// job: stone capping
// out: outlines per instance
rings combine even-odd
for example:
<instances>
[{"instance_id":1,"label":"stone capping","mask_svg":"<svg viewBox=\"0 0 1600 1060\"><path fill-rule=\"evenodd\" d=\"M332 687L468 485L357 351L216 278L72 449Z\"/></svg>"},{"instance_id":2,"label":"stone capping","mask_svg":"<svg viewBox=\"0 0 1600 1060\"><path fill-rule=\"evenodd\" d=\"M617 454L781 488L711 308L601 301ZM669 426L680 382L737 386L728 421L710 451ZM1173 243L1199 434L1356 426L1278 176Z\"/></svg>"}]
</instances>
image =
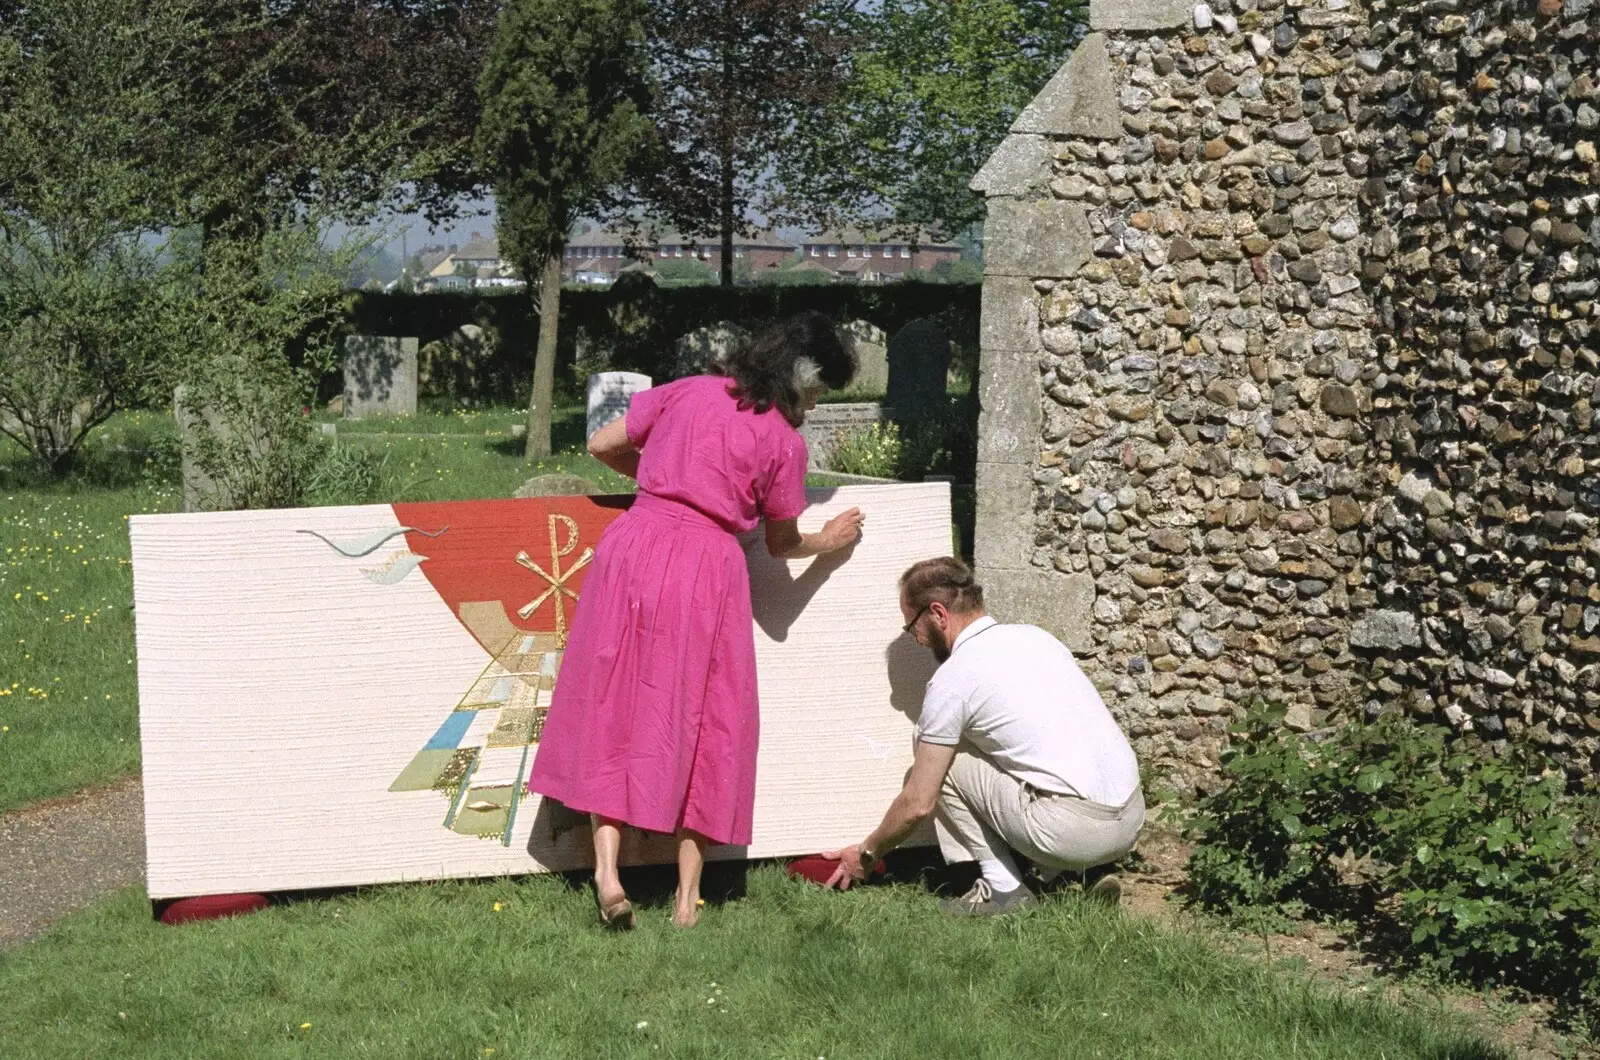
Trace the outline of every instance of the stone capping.
<instances>
[{"instance_id":1,"label":"stone capping","mask_svg":"<svg viewBox=\"0 0 1600 1060\"><path fill-rule=\"evenodd\" d=\"M1072 54L1036 98L1024 108L1009 130L1014 134L1031 134L1114 140L1123 136L1122 118L1116 98L1105 34L1091 32L1074 50Z\"/></svg>"},{"instance_id":2,"label":"stone capping","mask_svg":"<svg viewBox=\"0 0 1600 1060\"><path fill-rule=\"evenodd\" d=\"M1053 147L1042 135L1021 135L1013 133L1005 138L969 183L969 189L991 198L1035 196L1042 192L1046 184Z\"/></svg>"},{"instance_id":3,"label":"stone capping","mask_svg":"<svg viewBox=\"0 0 1600 1060\"><path fill-rule=\"evenodd\" d=\"M1191 24L1195 5L1194 0L1090 0L1090 25L1093 30L1154 31L1176 29Z\"/></svg>"}]
</instances>

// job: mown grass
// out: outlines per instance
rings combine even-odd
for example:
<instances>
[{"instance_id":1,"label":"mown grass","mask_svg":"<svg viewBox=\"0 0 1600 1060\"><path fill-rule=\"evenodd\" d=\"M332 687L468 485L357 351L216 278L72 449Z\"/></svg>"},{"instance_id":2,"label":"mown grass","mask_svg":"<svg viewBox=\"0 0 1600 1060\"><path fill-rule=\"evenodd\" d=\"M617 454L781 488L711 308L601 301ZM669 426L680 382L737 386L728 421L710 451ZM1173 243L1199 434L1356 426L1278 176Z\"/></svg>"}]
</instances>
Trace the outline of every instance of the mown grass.
<instances>
[{"instance_id":1,"label":"mown grass","mask_svg":"<svg viewBox=\"0 0 1600 1060\"><path fill-rule=\"evenodd\" d=\"M171 418L139 412L122 416L98 436L82 473L60 483L41 482L24 463L19 449L0 450L0 729L0 811L111 780L137 769L139 761L130 560L126 518L131 514L178 510L182 498L161 455L173 432Z\"/></svg>"},{"instance_id":2,"label":"mown grass","mask_svg":"<svg viewBox=\"0 0 1600 1060\"><path fill-rule=\"evenodd\" d=\"M63 482L46 482L31 470L19 448L0 438L0 764L0 811L116 780L139 769L131 566L125 520L132 514L181 510L175 426L167 414L144 411L121 414L94 435L77 472ZM427 411L414 417L337 422L333 444L369 454L379 462L376 482L364 497L322 492L311 503L426 501L508 497L530 476L561 471L595 481L605 492L631 493L634 482L607 469L583 450L583 409L560 409L554 418L554 456L529 464L510 428L524 421L522 409Z\"/></svg>"},{"instance_id":3,"label":"mown grass","mask_svg":"<svg viewBox=\"0 0 1600 1060\"><path fill-rule=\"evenodd\" d=\"M1305 1058L1467 1060L1505 1055L1435 1018L1290 977L1220 953L1206 940L1062 897L1002 923L944 918L920 886L905 884L842 895L786 880L775 866L751 869L744 898L708 908L701 926L687 933L670 927L665 905L646 910L637 932L621 937L597 929L590 899L554 877L390 887L282 906L254 916L169 929L152 922L142 894L132 890L69 919L33 945L0 954L0 1042L15 1056L420 1058L696 1057L879 1058Z\"/></svg>"}]
</instances>

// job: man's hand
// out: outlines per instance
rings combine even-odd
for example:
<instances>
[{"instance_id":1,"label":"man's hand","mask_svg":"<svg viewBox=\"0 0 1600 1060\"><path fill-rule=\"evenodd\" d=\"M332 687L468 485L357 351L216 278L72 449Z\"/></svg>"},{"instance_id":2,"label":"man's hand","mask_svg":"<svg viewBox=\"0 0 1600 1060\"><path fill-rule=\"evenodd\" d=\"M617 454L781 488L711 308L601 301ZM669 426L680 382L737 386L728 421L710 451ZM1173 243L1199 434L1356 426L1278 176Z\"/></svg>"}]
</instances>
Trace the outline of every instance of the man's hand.
<instances>
[{"instance_id":1,"label":"man's hand","mask_svg":"<svg viewBox=\"0 0 1600 1060\"><path fill-rule=\"evenodd\" d=\"M852 883L866 881L866 872L861 862L860 844L855 844L840 850L823 852L823 857L839 860L839 865L824 886L830 888L836 887L842 891L848 890Z\"/></svg>"}]
</instances>

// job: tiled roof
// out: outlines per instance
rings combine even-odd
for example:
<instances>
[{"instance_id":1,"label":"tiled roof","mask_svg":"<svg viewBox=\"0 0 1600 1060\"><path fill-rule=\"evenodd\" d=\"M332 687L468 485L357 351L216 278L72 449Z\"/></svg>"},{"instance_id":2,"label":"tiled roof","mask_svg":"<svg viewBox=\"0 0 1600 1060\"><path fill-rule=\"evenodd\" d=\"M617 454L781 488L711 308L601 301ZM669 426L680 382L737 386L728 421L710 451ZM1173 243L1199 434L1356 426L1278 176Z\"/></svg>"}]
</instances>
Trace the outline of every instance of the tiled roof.
<instances>
[{"instance_id":1,"label":"tiled roof","mask_svg":"<svg viewBox=\"0 0 1600 1060\"><path fill-rule=\"evenodd\" d=\"M483 237L479 236L470 240L456 252L455 257L459 260L492 260L499 261L501 257L497 239L493 237Z\"/></svg>"},{"instance_id":2,"label":"tiled roof","mask_svg":"<svg viewBox=\"0 0 1600 1060\"><path fill-rule=\"evenodd\" d=\"M877 245L886 243L894 245L914 245L921 249L960 250L960 245L940 240L930 232L923 230L915 233L891 232L880 234L853 227L825 231L801 240L803 245L815 244L849 246Z\"/></svg>"},{"instance_id":3,"label":"tiled roof","mask_svg":"<svg viewBox=\"0 0 1600 1060\"><path fill-rule=\"evenodd\" d=\"M570 239L567 246L582 248L604 246L632 246L658 248L662 246L693 246L713 251L720 247L720 237L716 235L690 235L670 230L661 232L653 238L651 230L612 230L596 228ZM735 247L781 250L793 250L794 246L767 230L751 236L735 235L733 240Z\"/></svg>"}]
</instances>

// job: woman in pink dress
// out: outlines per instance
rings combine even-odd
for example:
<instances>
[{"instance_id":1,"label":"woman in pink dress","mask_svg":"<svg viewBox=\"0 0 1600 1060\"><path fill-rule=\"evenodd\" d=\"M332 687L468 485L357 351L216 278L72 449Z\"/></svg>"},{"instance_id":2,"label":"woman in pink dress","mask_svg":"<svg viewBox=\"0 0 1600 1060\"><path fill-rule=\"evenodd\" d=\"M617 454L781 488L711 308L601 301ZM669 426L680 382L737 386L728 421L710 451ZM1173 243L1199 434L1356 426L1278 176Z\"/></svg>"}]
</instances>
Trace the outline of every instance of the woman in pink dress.
<instances>
[{"instance_id":1,"label":"woman in pink dress","mask_svg":"<svg viewBox=\"0 0 1600 1060\"><path fill-rule=\"evenodd\" d=\"M751 601L746 561L736 536L764 520L766 545L773 556L795 558L839 550L858 541L864 516L855 508L827 522L819 533L801 534L796 522L805 507L806 447L797 429L823 389L844 387L854 375L855 359L826 316L812 311L790 318L744 345L709 375L688 378L636 393L625 416L597 432L588 445L593 456L640 483L636 500L603 534L580 594L563 662L528 787L592 817L596 890L602 922L631 929L634 915L617 874L621 824L677 836L679 876L673 922L686 927L697 922L700 878L706 845L750 843L759 724Z\"/></svg>"}]
</instances>

